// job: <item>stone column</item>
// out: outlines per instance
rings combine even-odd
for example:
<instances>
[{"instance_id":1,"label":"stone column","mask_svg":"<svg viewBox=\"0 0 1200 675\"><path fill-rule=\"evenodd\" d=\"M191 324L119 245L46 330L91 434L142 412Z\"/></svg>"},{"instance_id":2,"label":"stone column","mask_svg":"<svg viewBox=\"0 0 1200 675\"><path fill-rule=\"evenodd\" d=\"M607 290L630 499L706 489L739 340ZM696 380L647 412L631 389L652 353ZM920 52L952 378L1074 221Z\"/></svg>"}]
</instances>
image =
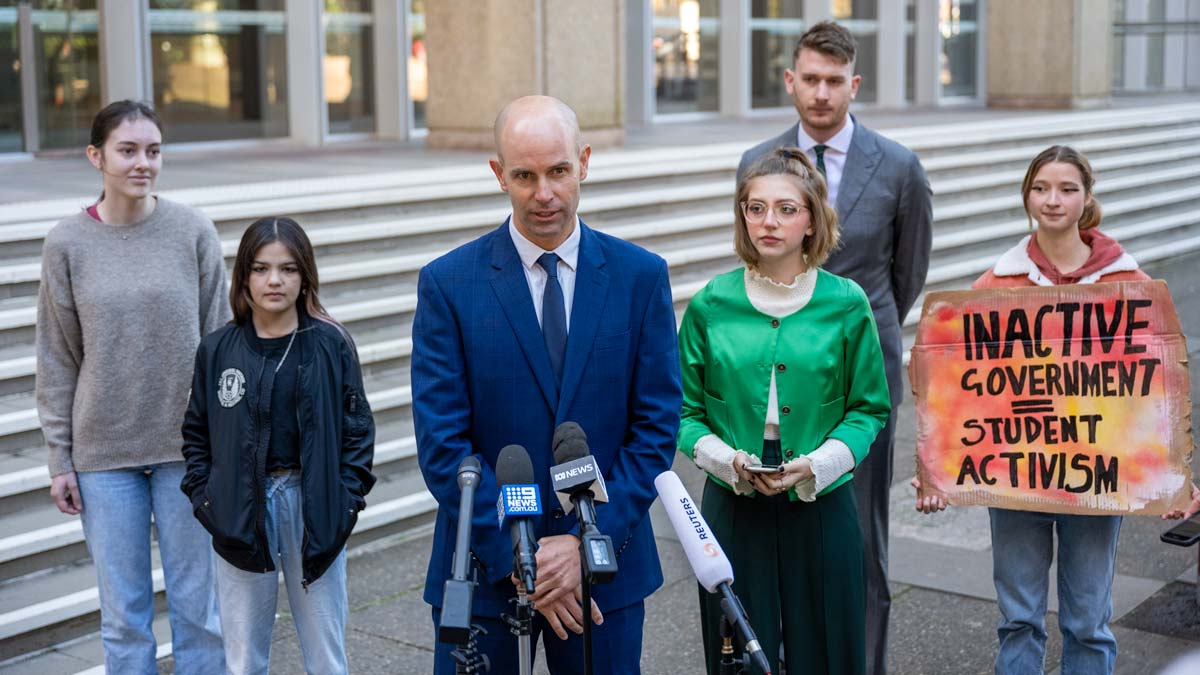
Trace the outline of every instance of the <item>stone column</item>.
<instances>
[{"instance_id":1,"label":"stone column","mask_svg":"<svg viewBox=\"0 0 1200 675\"><path fill-rule=\"evenodd\" d=\"M410 107L408 97L408 77L407 68L410 46L405 2L374 2L374 42L373 46L374 88L376 107L376 135L382 138L399 139L408 139Z\"/></svg>"},{"instance_id":2,"label":"stone column","mask_svg":"<svg viewBox=\"0 0 1200 675\"><path fill-rule=\"evenodd\" d=\"M1109 102L1111 94L1112 18L1108 0L1006 0L987 3L987 102L989 106L1028 108L1073 108L1102 106Z\"/></svg>"},{"instance_id":3,"label":"stone column","mask_svg":"<svg viewBox=\"0 0 1200 675\"><path fill-rule=\"evenodd\" d=\"M493 149L492 127L496 115L507 102L524 95L541 94L559 98L576 110L586 141L596 147L624 142L624 2L620 0L440 0L426 4L426 20L429 78L429 93L427 103L428 148Z\"/></svg>"},{"instance_id":4,"label":"stone column","mask_svg":"<svg viewBox=\"0 0 1200 675\"><path fill-rule=\"evenodd\" d=\"M752 76L750 37L749 27L750 5L740 0L719 0L720 31L719 54L719 114L724 117L742 117L751 109L750 81Z\"/></svg>"},{"instance_id":5,"label":"stone column","mask_svg":"<svg viewBox=\"0 0 1200 675\"><path fill-rule=\"evenodd\" d=\"M324 65L325 47L324 30L321 22L322 4L307 2L288 2L285 13L287 30L286 49L287 58L289 135L293 141L305 146L320 146L324 141L328 127L328 109L324 94Z\"/></svg>"},{"instance_id":6,"label":"stone column","mask_svg":"<svg viewBox=\"0 0 1200 675\"><path fill-rule=\"evenodd\" d=\"M137 100L152 100L149 43L148 6L145 0L102 0L98 3L99 39L103 57L101 61L101 91L104 104L126 99Z\"/></svg>"},{"instance_id":7,"label":"stone column","mask_svg":"<svg viewBox=\"0 0 1200 675\"><path fill-rule=\"evenodd\" d=\"M878 24L880 28L877 37L877 104L884 108L900 108L906 106L905 93L906 62L905 5L904 0L878 0Z\"/></svg>"}]
</instances>

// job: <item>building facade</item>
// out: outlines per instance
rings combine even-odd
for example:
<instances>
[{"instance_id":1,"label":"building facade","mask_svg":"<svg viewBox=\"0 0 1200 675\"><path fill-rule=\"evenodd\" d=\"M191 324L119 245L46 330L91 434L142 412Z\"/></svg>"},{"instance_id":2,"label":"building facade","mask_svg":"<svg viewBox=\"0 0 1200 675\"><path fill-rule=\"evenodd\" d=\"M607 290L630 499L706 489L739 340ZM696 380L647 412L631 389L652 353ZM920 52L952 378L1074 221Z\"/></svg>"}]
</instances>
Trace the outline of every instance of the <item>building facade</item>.
<instances>
[{"instance_id":1,"label":"building facade","mask_svg":"<svg viewBox=\"0 0 1200 675\"><path fill-rule=\"evenodd\" d=\"M439 106L429 98L456 88L489 88L488 77L470 78L471 63L447 69L429 63L481 41L505 50L504 36L490 35L497 17L474 21L489 6L545 36L575 11L615 19L610 59L620 70L609 88L614 118L607 126L641 125L712 116L749 117L791 109L781 81L797 37L817 20L834 19L849 27L859 40L860 104L888 109L1016 101L1076 103L1083 99L1000 97L989 91L989 60L1010 58L988 42L1015 40L1011 27L989 37L989 20L1003 27L1030 0L971 0L508 0L504 2L448 0L0 0L0 157L86 146L90 117L106 102L127 97L153 101L175 144L279 139L310 146L348 139L417 137L452 117L461 100ZM1127 93L1200 91L1200 0L1037 0L1038 7L1058 5L1075 27L1064 27L1054 39L1071 38L1077 59L1101 56L1104 81L1084 98L1094 101ZM542 68L557 55L549 50L529 56ZM581 37L590 29L586 24L571 27ZM481 57L493 62L497 53L484 50Z\"/></svg>"}]
</instances>

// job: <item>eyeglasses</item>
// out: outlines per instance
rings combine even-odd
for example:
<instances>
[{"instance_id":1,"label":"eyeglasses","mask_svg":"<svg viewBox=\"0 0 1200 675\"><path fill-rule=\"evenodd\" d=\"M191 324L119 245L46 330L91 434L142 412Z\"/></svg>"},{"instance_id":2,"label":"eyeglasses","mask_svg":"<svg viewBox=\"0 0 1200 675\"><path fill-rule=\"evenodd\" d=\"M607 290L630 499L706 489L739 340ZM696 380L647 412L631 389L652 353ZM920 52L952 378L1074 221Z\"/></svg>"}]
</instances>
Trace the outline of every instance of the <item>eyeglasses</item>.
<instances>
[{"instance_id":1,"label":"eyeglasses","mask_svg":"<svg viewBox=\"0 0 1200 675\"><path fill-rule=\"evenodd\" d=\"M772 206L758 201L744 201L740 204L744 217L748 223L757 224L764 222L769 211L774 211L775 221L782 225L787 225L796 221L802 212L807 210L807 206L789 202L778 203Z\"/></svg>"}]
</instances>

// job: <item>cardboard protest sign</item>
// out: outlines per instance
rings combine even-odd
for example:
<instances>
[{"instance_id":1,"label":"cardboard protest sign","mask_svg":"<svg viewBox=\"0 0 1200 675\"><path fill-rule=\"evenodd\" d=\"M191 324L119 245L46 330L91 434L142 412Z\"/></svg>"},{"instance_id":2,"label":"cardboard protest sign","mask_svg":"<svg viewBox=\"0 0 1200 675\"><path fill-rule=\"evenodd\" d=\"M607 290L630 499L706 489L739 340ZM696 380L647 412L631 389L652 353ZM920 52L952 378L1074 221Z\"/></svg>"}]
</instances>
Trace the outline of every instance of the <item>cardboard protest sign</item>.
<instances>
[{"instance_id":1,"label":"cardboard protest sign","mask_svg":"<svg viewBox=\"0 0 1200 675\"><path fill-rule=\"evenodd\" d=\"M1186 344L1167 287L1159 281L929 293L926 297L909 368L918 415L917 470L925 493L941 496L951 503L1074 514L1159 514L1185 507L1190 500L1191 406Z\"/></svg>"}]
</instances>

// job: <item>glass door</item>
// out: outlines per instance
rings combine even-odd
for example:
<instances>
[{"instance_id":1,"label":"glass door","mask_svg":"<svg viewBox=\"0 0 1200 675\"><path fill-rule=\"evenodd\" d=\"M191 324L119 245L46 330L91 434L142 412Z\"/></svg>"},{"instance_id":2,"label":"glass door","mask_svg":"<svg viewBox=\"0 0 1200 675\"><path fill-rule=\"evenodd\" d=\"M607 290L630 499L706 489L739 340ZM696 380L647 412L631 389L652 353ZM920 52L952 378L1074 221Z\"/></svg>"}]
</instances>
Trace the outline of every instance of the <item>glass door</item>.
<instances>
[{"instance_id":1,"label":"glass door","mask_svg":"<svg viewBox=\"0 0 1200 675\"><path fill-rule=\"evenodd\" d=\"M82 148L88 144L92 116L101 108L98 21L96 0L41 0L31 3L32 31L36 61L34 65L38 96L39 138L38 149Z\"/></svg>"},{"instance_id":2,"label":"glass door","mask_svg":"<svg viewBox=\"0 0 1200 675\"><path fill-rule=\"evenodd\" d=\"M373 37L374 16L371 0L325 0L323 19L326 47L324 62L324 90L328 112L329 134L375 132Z\"/></svg>"},{"instance_id":3,"label":"glass door","mask_svg":"<svg viewBox=\"0 0 1200 675\"><path fill-rule=\"evenodd\" d=\"M22 130L21 62L18 18L19 12L16 0L0 0L0 153L19 152L24 149Z\"/></svg>"},{"instance_id":4,"label":"glass door","mask_svg":"<svg viewBox=\"0 0 1200 675\"><path fill-rule=\"evenodd\" d=\"M287 136L288 130L287 99L287 72L284 0L148 0L154 103L174 142Z\"/></svg>"}]
</instances>

